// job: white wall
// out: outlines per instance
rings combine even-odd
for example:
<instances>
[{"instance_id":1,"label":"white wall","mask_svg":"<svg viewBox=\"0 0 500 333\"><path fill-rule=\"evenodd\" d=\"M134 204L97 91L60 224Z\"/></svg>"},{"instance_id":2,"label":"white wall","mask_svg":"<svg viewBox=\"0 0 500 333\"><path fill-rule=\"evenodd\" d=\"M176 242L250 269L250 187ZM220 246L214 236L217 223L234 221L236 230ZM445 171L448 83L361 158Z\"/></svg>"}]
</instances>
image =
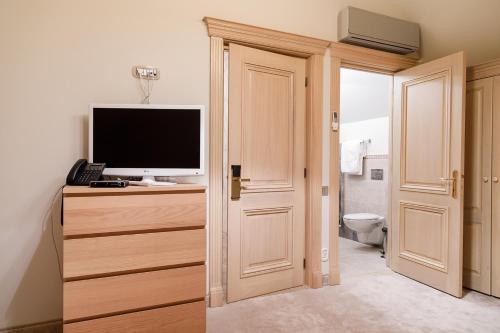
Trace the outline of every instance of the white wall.
<instances>
[{"instance_id":1,"label":"white wall","mask_svg":"<svg viewBox=\"0 0 500 333\"><path fill-rule=\"evenodd\" d=\"M341 73L340 98L340 124L387 116L392 104L392 76L369 72L342 68Z\"/></svg>"},{"instance_id":2,"label":"white wall","mask_svg":"<svg viewBox=\"0 0 500 333\"><path fill-rule=\"evenodd\" d=\"M500 2L484 0L457 3L453 0L432 1L370 0L256 0L252 1L194 0L175 1L157 0L86 0L1 0L0 5L0 62L2 70L0 77L0 228L0 328L61 318L61 287L49 224L44 216L57 189L61 185L68 170L76 159L86 155L86 113L88 103L138 103L141 99L140 88L131 75L131 66L139 64L151 64L160 67L162 78L155 84L152 103L209 104L209 41L202 17L211 16L331 40L336 40L336 19L338 11L347 4L422 23L423 60L431 59L462 49L469 51L470 62L475 63L500 56L500 43L497 43L500 23L496 16L500 10ZM199 179L207 184L207 177Z\"/></svg>"},{"instance_id":3,"label":"white wall","mask_svg":"<svg viewBox=\"0 0 500 333\"><path fill-rule=\"evenodd\" d=\"M360 121L341 124L340 129L340 143L352 140L363 140L370 139L371 141L367 147L367 155L386 155L390 152L388 151L389 143L389 117L382 117Z\"/></svg>"}]
</instances>

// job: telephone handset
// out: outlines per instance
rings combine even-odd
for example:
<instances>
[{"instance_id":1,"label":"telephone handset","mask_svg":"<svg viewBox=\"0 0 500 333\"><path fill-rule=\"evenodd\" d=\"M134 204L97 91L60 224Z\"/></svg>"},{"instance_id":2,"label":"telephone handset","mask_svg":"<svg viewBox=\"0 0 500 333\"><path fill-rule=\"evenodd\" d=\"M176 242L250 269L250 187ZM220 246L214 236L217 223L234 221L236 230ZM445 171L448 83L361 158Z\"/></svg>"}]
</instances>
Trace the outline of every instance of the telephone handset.
<instances>
[{"instance_id":1,"label":"telephone handset","mask_svg":"<svg viewBox=\"0 0 500 333\"><path fill-rule=\"evenodd\" d=\"M88 163L86 159L78 159L71 169L67 177L66 182L67 185L77 185L88 186L91 181L96 181L100 179L105 168L105 163Z\"/></svg>"}]
</instances>

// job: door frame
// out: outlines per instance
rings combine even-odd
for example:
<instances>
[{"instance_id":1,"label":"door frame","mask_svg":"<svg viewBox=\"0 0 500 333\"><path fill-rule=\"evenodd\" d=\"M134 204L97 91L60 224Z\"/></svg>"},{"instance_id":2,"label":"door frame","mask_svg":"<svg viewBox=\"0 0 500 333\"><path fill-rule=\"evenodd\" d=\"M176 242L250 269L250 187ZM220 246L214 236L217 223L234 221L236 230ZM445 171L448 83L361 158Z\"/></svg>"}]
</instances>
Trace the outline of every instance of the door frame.
<instances>
[{"instance_id":1,"label":"door frame","mask_svg":"<svg viewBox=\"0 0 500 333\"><path fill-rule=\"evenodd\" d=\"M500 75L500 58L493 60L476 65L471 66L467 67L466 81L468 82L481 79Z\"/></svg>"},{"instance_id":2,"label":"door frame","mask_svg":"<svg viewBox=\"0 0 500 333\"><path fill-rule=\"evenodd\" d=\"M330 92L330 120L332 123L335 118L340 124L340 68L347 68L392 75L397 72L417 65L418 59L406 56L336 42L332 42L330 46L331 65ZM330 195L329 206L329 272L328 281L329 285L335 285L340 284L339 243L339 227L338 227L340 191L340 179L339 160L340 156L339 147L340 142L339 137L340 125L336 131L329 127L330 150L329 173L329 191ZM392 108L389 117L389 161L392 161ZM391 242L390 233L388 233L386 256L390 264ZM391 217L389 213L386 220L389 229L391 224ZM390 162L388 174L391 174L392 167ZM388 209L391 211L390 194ZM391 188L391 179L389 179L389 188Z\"/></svg>"},{"instance_id":3,"label":"door frame","mask_svg":"<svg viewBox=\"0 0 500 333\"><path fill-rule=\"evenodd\" d=\"M322 199L322 136L323 102L323 57L331 41L314 38L207 17L203 19L207 27L210 40L210 66L209 177L208 200L209 236L209 302L210 307L223 306L226 292L222 282L223 266L223 145L224 89L224 46L230 42L281 54L294 56L306 59L306 76L307 80L306 93L306 166L307 170L306 187L305 256L306 260L305 275L305 284L312 288L322 287L321 255Z\"/></svg>"}]
</instances>

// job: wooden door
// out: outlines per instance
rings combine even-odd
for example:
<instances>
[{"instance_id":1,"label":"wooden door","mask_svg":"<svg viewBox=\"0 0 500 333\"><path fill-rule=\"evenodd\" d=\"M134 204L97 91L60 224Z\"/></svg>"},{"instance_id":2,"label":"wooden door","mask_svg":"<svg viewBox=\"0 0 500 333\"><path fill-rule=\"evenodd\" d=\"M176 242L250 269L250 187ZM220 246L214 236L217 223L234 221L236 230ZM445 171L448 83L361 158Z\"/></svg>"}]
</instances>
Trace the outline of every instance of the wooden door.
<instances>
[{"instance_id":1,"label":"wooden door","mask_svg":"<svg viewBox=\"0 0 500 333\"><path fill-rule=\"evenodd\" d=\"M463 282L464 286L487 294L491 293L491 191L492 187L491 178L492 130L492 98L493 78L488 78L467 83L466 109L465 150L464 223L464 259Z\"/></svg>"},{"instance_id":2,"label":"wooden door","mask_svg":"<svg viewBox=\"0 0 500 333\"><path fill-rule=\"evenodd\" d=\"M229 182L228 199L228 302L302 285L304 280L305 184L304 174L305 162L305 60L232 44L229 51L229 96L228 149ZM231 193L239 184L238 172L240 166L241 191L239 200Z\"/></svg>"},{"instance_id":3,"label":"wooden door","mask_svg":"<svg viewBox=\"0 0 500 333\"><path fill-rule=\"evenodd\" d=\"M464 143L465 71L464 56L462 52L405 70L394 75L394 100L392 146L393 151L392 180L392 216L391 231L392 245L391 268L395 271L411 278L458 297L462 296L463 193L462 186Z\"/></svg>"},{"instance_id":4,"label":"wooden door","mask_svg":"<svg viewBox=\"0 0 500 333\"><path fill-rule=\"evenodd\" d=\"M494 78L493 85L493 128L495 129L493 132L493 143L492 166L492 252L491 261L492 263L491 292L493 296L500 297L500 185L499 181L500 177L500 77L498 76Z\"/></svg>"}]
</instances>

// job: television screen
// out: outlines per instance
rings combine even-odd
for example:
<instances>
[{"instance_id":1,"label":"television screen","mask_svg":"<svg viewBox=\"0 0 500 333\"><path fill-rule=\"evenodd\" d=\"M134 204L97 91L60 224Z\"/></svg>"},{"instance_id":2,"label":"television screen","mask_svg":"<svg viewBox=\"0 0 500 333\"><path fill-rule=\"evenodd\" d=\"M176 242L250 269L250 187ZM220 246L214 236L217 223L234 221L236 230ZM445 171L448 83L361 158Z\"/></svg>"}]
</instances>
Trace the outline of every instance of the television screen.
<instances>
[{"instance_id":1,"label":"television screen","mask_svg":"<svg viewBox=\"0 0 500 333\"><path fill-rule=\"evenodd\" d=\"M91 161L98 163L106 163L106 168L119 169L202 169L201 148L202 107L179 107L159 106L149 106L118 107L95 106L91 108Z\"/></svg>"}]
</instances>

